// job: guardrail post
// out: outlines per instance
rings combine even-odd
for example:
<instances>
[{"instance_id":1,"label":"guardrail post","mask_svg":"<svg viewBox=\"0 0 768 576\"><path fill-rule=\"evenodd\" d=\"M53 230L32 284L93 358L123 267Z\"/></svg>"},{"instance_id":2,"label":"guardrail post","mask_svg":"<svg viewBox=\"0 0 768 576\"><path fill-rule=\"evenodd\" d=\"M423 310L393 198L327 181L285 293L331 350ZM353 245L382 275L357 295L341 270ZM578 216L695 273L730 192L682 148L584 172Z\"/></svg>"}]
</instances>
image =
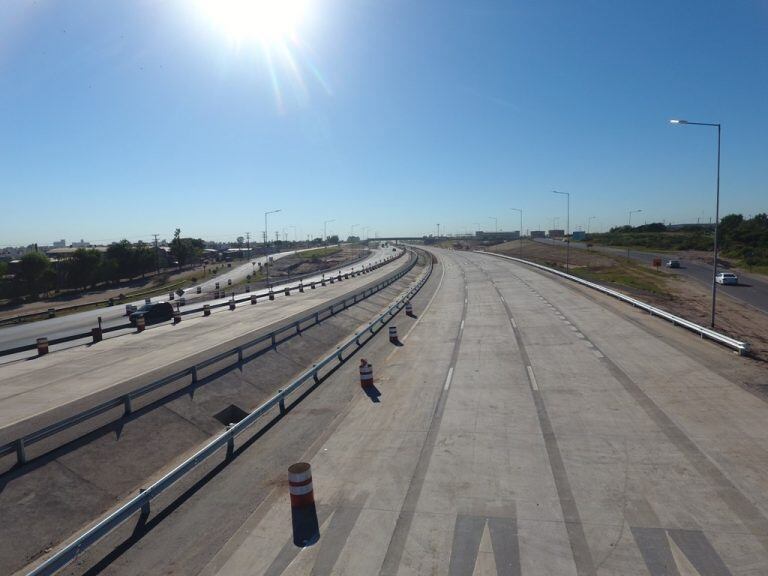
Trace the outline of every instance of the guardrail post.
<instances>
[{"instance_id":1,"label":"guardrail post","mask_svg":"<svg viewBox=\"0 0 768 576\"><path fill-rule=\"evenodd\" d=\"M238 359L238 363L240 363L240 365L243 361L243 353L242 348L238 348L237 351Z\"/></svg>"},{"instance_id":2,"label":"guardrail post","mask_svg":"<svg viewBox=\"0 0 768 576\"><path fill-rule=\"evenodd\" d=\"M124 406L124 417L125 417L129 416L132 412L132 407L130 395L125 395L123 400Z\"/></svg>"},{"instance_id":3,"label":"guardrail post","mask_svg":"<svg viewBox=\"0 0 768 576\"><path fill-rule=\"evenodd\" d=\"M194 365L191 369L192 383L195 384L198 382L198 378L197 367L195 366Z\"/></svg>"},{"instance_id":4,"label":"guardrail post","mask_svg":"<svg viewBox=\"0 0 768 576\"><path fill-rule=\"evenodd\" d=\"M26 452L24 439L21 438L16 441L16 451L18 464L22 465L27 462Z\"/></svg>"},{"instance_id":5,"label":"guardrail post","mask_svg":"<svg viewBox=\"0 0 768 576\"><path fill-rule=\"evenodd\" d=\"M338 346L337 349L337 353L336 355L338 360L341 362L343 361L343 355L342 351Z\"/></svg>"},{"instance_id":6,"label":"guardrail post","mask_svg":"<svg viewBox=\"0 0 768 576\"><path fill-rule=\"evenodd\" d=\"M278 392L280 395L278 403L280 414L283 415L286 413L285 400L283 396L282 397L283 389L279 389Z\"/></svg>"},{"instance_id":7,"label":"guardrail post","mask_svg":"<svg viewBox=\"0 0 768 576\"><path fill-rule=\"evenodd\" d=\"M227 446L226 459L231 460L234 454L234 435L230 434L227 440ZM228 424L227 428L228 432L232 428L232 424Z\"/></svg>"},{"instance_id":8,"label":"guardrail post","mask_svg":"<svg viewBox=\"0 0 768 576\"><path fill-rule=\"evenodd\" d=\"M150 505L150 501L148 500L142 504L139 522L140 525L145 523L150 514L151 510ZM144 488L140 488L139 493L142 494L147 490Z\"/></svg>"},{"instance_id":9,"label":"guardrail post","mask_svg":"<svg viewBox=\"0 0 768 576\"><path fill-rule=\"evenodd\" d=\"M276 348L276 339L274 331L271 335L271 346L273 349Z\"/></svg>"}]
</instances>

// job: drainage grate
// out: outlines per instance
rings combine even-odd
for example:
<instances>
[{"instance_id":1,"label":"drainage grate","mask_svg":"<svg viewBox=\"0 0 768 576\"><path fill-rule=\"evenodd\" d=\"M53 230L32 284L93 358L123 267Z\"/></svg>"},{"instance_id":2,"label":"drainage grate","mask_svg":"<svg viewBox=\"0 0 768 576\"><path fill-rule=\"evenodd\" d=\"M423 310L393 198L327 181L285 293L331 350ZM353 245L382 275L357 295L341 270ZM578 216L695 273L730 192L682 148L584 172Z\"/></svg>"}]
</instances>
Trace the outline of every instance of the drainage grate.
<instances>
[{"instance_id":1,"label":"drainage grate","mask_svg":"<svg viewBox=\"0 0 768 576\"><path fill-rule=\"evenodd\" d=\"M249 413L234 404L230 404L230 405L218 413L213 416L216 419L224 425L235 424L244 419Z\"/></svg>"}]
</instances>

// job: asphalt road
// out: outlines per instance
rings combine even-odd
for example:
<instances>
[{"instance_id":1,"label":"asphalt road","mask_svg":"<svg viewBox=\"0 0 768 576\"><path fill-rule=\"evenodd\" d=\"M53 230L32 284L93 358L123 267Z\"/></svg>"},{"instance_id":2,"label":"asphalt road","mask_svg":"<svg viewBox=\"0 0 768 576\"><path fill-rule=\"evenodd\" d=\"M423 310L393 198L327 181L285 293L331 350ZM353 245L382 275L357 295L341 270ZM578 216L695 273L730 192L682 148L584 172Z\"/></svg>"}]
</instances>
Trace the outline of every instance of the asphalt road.
<instances>
[{"instance_id":1,"label":"asphalt road","mask_svg":"<svg viewBox=\"0 0 768 576\"><path fill-rule=\"evenodd\" d=\"M380 335L360 353L372 362L378 398L364 394L359 386L355 357L229 464L212 472L174 503L155 508L126 544L82 555L75 574L102 559L95 574L294 575L544 575L701 576L768 574L768 403L733 382L734 375L747 361L680 329L521 265L480 254L438 251L443 264L426 290L413 303L418 320L396 316L402 346L393 345ZM320 529L319 542L302 549L293 545L286 471L290 463L310 461Z\"/></svg>"},{"instance_id":2,"label":"asphalt road","mask_svg":"<svg viewBox=\"0 0 768 576\"><path fill-rule=\"evenodd\" d=\"M0 351L35 343L38 337L46 337L50 340L75 334L88 332L97 325L98 317L102 316L102 327L107 328L127 323L125 315L125 304L109 308L101 308L35 322L4 327L0 329ZM215 283L219 282L222 290L226 289L228 279L235 283L245 279L255 266L249 262L229 270L225 273L200 285L204 293L211 293L215 288ZM355 265L356 268L371 262L391 253L391 249L381 249L374 250L367 259ZM291 251L271 255L275 260L295 253ZM201 307L201 302L195 302L179 309L183 310ZM152 298L153 302L169 300L166 294ZM205 301L211 304L228 301L228 297L216 300L212 299ZM0 357L0 363L17 359L17 354L12 357ZM193 296L196 292L196 285L186 291ZM130 303L138 306L145 304L143 299ZM264 263L264 258L254 259L256 267L260 261ZM314 277L306 280L320 279L321 273ZM338 270L347 270L352 267L346 266ZM60 349L71 345L60 345ZM26 353L21 356L30 355Z\"/></svg>"},{"instance_id":3,"label":"asphalt road","mask_svg":"<svg viewBox=\"0 0 768 576\"><path fill-rule=\"evenodd\" d=\"M756 275L739 273L740 283L736 285L717 285L718 295L722 295L750 305L768 314L768 281ZM691 261L685 259L685 252L680 252L681 257L676 257L674 253L657 253L629 250L629 257L652 267L654 258L660 258L664 264L671 259L678 259L681 263L681 268L675 269L664 268L669 273L683 275L711 288L713 271L711 264ZM592 250L613 255L626 256L626 249L593 245ZM561 247L565 249L564 243L547 239L534 239L538 242ZM580 242L571 242L571 248L577 250L587 249L586 243ZM719 267L719 271L727 271L727 269Z\"/></svg>"}]
</instances>

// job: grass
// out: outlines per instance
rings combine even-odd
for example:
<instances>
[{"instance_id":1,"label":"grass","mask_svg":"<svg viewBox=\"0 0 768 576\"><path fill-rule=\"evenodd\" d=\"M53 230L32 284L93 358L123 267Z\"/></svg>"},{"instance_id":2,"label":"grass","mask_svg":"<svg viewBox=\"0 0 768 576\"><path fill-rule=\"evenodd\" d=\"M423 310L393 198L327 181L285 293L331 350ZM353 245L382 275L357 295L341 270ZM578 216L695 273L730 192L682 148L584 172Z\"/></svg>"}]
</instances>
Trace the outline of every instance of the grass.
<instances>
[{"instance_id":1,"label":"grass","mask_svg":"<svg viewBox=\"0 0 768 576\"><path fill-rule=\"evenodd\" d=\"M342 249L339 247L328 247L326 248L320 248L312 250L297 253L295 256L304 259L315 259L324 257L341 252Z\"/></svg>"},{"instance_id":2,"label":"grass","mask_svg":"<svg viewBox=\"0 0 768 576\"><path fill-rule=\"evenodd\" d=\"M639 291L653 294L657 296L669 297L669 291L667 285L668 275L631 263L617 261L613 266L588 267L576 267L571 269L571 273L575 275L590 281L619 288L627 288L632 291Z\"/></svg>"}]
</instances>

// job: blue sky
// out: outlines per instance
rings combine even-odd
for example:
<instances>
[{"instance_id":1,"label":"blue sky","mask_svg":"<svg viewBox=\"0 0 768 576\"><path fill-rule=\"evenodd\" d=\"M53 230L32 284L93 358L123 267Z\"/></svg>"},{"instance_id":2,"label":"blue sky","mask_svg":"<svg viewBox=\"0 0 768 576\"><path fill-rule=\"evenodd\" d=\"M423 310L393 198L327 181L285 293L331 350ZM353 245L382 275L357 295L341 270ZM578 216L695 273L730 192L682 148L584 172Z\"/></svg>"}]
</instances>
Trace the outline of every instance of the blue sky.
<instances>
[{"instance_id":1,"label":"blue sky","mask_svg":"<svg viewBox=\"0 0 768 576\"><path fill-rule=\"evenodd\" d=\"M594 229L625 223L630 209L643 209L632 221L705 221L714 216L715 130L668 125L672 117L723 124L721 213L768 211L768 4L763 1L591 1L307 0L310 9L296 25L296 38L288 41L290 60L276 43L270 46L272 73L263 47L254 41L236 42L197 8L195 0L37 0L2 0L0 16L0 245L85 239L93 242L170 237L177 226L187 235L224 240L262 233L264 210L283 209L270 219L270 227L301 237L320 235L324 220L335 219L328 229L346 236L352 225L383 235L427 234L436 230L458 233L483 228L519 228L514 206L525 210L524 229L550 228L556 216L565 225L565 199L550 192L554 189L571 192L571 229L585 226L589 215Z\"/></svg>"}]
</instances>

